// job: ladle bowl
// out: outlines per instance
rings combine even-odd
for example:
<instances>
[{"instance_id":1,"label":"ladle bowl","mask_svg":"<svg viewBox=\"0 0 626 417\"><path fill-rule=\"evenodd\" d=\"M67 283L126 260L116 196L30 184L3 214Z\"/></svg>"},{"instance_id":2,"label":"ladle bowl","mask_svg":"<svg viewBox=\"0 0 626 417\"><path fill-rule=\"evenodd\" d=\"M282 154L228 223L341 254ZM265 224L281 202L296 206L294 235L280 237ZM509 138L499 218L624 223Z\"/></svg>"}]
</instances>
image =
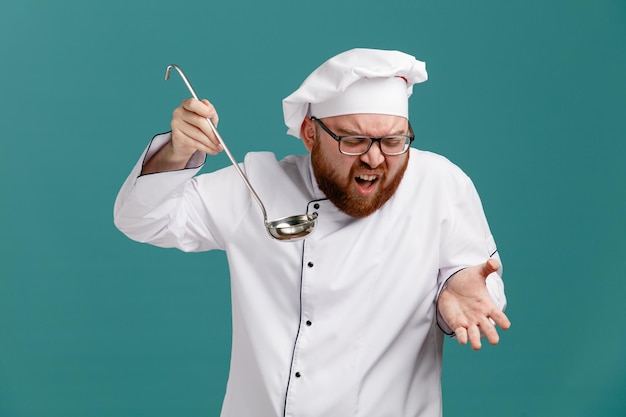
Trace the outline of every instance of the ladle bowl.
<instances>
[{"instance_id":1,"label":"ladle bowl","mask_svg":"<svg viewBox=\"0 0 626 417\"><path fill-rule=\"evenodd\" d=\"M317 217L317 213L310 214L291 216L268 222L265 225L268 232L273 238L280 240L292 240L302 238L310 234L314 227Z\"/></svg>"},{"instance_id":2,"label":"ladle bowl","mask_svg":"<svg viewBox=\"0 0 626 417\"><path fill-rule=\"evenodd\" d=\"M270 236L281 241L291 241L303 238L310 234L313 230L317 217L317 213L291 216L268 222L266 210L258 195L241 169L211 120L207 118L207 122L239 175L247 187L260 208L262 212L265 227ZM185 83L192 96L197 100L199 100L198 96L182 70L176 65L172 64L167 67L166 71L165 80L169 79L171 69L174 68L179 74Z\"/></svg>"}]
</instances>

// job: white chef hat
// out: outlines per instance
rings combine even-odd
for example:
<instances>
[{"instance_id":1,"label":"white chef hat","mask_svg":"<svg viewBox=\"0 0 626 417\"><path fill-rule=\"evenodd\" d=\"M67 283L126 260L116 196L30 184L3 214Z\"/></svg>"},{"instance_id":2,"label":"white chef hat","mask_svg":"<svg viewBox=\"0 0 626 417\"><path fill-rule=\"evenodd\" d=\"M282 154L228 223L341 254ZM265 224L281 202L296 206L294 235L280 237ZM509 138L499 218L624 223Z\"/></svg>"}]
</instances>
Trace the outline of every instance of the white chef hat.
<instances>
[{"instance_id":1,"label":"white chef hat","mask_svg":"<svg viewBox=\"0 0 626 417\"><path fill-rule=\"evenodd\" d=\"M403 52L357 48L342 53L331 58L309 75L298 89L283 100L284 121L288 128L287 133L299 138L302 122L306 116L314 116L320 118L349 114L366 113L398 115L408 118L408 99L412 93L414 84L427 81L427 74L424 63Z\"/></svg>"}]
</instances>

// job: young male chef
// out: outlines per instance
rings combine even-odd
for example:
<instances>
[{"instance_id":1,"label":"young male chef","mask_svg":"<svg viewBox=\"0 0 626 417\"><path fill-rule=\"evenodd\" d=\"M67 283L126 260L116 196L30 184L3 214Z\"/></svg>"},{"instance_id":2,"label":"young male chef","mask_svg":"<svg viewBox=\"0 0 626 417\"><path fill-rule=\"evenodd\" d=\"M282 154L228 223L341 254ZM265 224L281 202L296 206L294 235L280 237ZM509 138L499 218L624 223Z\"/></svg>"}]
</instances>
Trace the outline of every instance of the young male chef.
<instances>
[{"instance_id":1,"label":"young male chef","mask_svg":"<svg viewBox=\"0 0 626 417\"><path fill-rule=\"evenodd\" d=\"M155 136L119 192L113 213L116 226L133 240L188 251L226 250L231 278L233 349L222 417L324 416L395 417L434 417L442 415L440 380L444 331L479 350L482 336L495 345L499 340L496 325L505 330L511 324L503 312L506 303L498 253L474 185L460 169L442 156L413 148L414 133L409 120L408 101L414 85L428 79L424 63L400 51L353 49L331 58L314 71L297 90L282 102L288 133L301 139L308 153L277 160L271 152L249 153L240 165L273 219L303 213L318 215L313 232L304 239L286 242L273 239L267 232L258 205L232 166L206 174L196 175L207 157L223 150L205 118L218 124L217 110L206 100L186 99L173 113L170 132Z\"/></svg>"}]
</instances>

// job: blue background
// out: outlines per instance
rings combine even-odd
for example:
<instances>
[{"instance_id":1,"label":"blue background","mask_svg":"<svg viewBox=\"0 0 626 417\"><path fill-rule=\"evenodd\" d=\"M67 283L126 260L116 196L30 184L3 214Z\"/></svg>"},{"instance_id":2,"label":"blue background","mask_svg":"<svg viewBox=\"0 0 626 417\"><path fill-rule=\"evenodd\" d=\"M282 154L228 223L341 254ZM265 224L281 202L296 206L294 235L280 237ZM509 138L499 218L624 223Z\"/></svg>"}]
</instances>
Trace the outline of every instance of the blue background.
<instances>
[{"instance_id":1,"label":"blue background","mask_svg":"<svg viewBox=\"0 0 626 417\"><path fill-rule=\"evenodd\" d=\"M497 1L272 1L77 1L8 0L0 8L0 144L0 417L79 416L218 416L227 376L230 344L229 275L223 253L186 254L131 242L112 226L112 206L117 190L153 134L168 130L172 110L189 94L180 80L162 81L167 64L176 63L184 69L199 94L212 100L220 112L220 131L238 160L251 150L270 150L280 155L306 152L299 140L286 136L280 103L311 71L330 56L353 47L400 49L427 62L430 81L416 87L410 111L417 147L442 153L463 168L475 181L503 258L512 329L502 335L501 345L476 352L447 340L444 361L444 415L449 416L626 416L626 333L623 329L626 258L626 154L624 116L626 106L626 2L619 0L501 2ZM228 165L225 155L212 158L206 170Z\"/></svg>"}]
</instances>

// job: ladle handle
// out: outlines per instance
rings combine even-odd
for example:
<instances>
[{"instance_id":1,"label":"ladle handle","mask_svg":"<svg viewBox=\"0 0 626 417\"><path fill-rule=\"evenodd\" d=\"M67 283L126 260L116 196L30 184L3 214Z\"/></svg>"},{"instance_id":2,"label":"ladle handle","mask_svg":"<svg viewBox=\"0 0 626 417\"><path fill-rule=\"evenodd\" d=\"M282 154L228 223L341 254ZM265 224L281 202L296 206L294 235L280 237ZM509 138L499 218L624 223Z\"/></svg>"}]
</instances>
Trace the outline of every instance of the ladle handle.
<instances>
[{"instance_id":1,"label":"ladle handle","mask_svg":"<svg viewBox=\"0 0 626 417\"><path fill-rule=\"evenodd\" d=\"M221 136L212 121L208 118L206 118L211 129L217 138L234 167L246 185L261 209L265 224L268 223L266 210L262 202L250 183L246 176L241 169ZM169 80L170 72L172 68L176 69L194 98L200 101L198 96L182 70L176 64L172 64L167 67L165 79Z\"/></svg>"}]
</instances>

